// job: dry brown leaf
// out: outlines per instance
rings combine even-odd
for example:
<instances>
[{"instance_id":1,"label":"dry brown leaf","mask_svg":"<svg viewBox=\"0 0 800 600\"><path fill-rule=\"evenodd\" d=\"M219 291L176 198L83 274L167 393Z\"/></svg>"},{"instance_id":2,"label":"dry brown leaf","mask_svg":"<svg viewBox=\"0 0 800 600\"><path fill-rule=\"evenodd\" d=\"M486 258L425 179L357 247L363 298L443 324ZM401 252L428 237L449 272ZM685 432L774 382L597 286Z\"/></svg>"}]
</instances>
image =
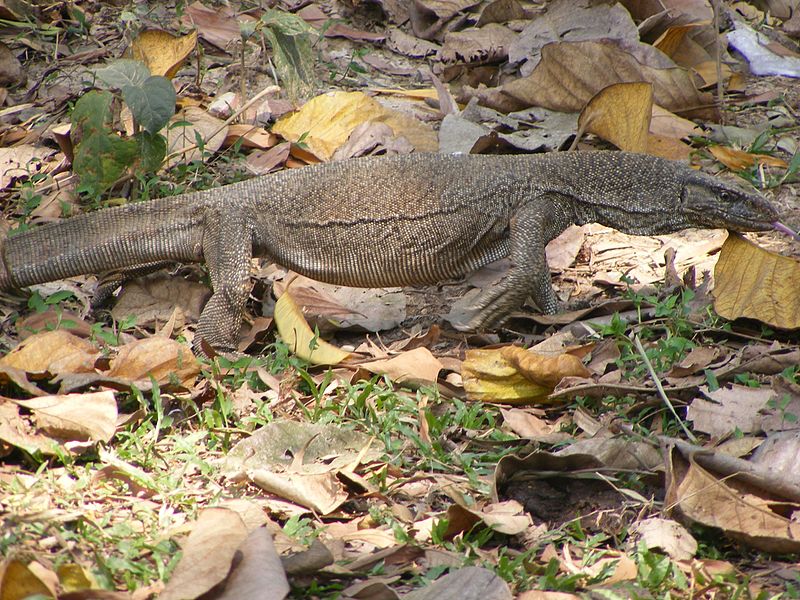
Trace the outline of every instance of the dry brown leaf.
<instances>
[{"instance_id":1,"label":"dry brown leaf","mask_svg":"<svg viewBox=\"0 0 800 600\"><path fill-rule=\"evenodd\" d=\"M549 423L544 419L524 409L501 409L504 425L514 433L523 438L535 439L546 436L555 432L556 426Z\"/></svg>"},{"instance_id":2,"label":"dry brown leaf","mask_svg":"<svg viewBox=\"0 0 800 600\"><path fill-rule=\"evenodd\" d=\"M460 64L479 65L499 62L507 59L509 46L517 36L516 32L501 24L492 23L479 28L471 28L454 32L450 32L446 35L444 43L438 58L445 64Z\"/></svg>"},{"instance_id":3,"label":"dry brown leaf","mask_svg":"<svg viewBox=\"0 0 800 600\"><path fill-rule=\"evenodd\" d=\"M715 286L712 293L714 297L714 309L721 316L730 320L742 317L756 319L771 326L787 329L800 329L800 288L797 284L800 279L800 262L763 249L737 234L730 234L722 248L714 273Z\"/></svg>"},{"instance_id":4,"label":"dry brown leaf","mask_svg":"<svg viewBox=\"0 0 800 600\"><path fill-rule=\"evenodd\" d=\"M800 529L795 521L785 516L800 511L800 506L768 497L764 491L752 486L739 484L735 479L719 478L694 462L686 462L674 449L669 456L669 477L665 503L692 521L711 527L719 528L728 535L753 547L768 552L788 553L800 552Z\"/></svg>"},{"instance_id":5,"label":"dry brown leaf","mask_svg":"<svg viewBox=\"0 0 800 600\"><path fill-rule=\"evenodd\" d=\"M46 162L56 151L31 144L22 144L13 147L5 148L0 148L0 189L4 189L18 179L28 179L31 175L47 173L50 169L42 167Z\"/></svg>"},{"instance_id":6,"label":"dry brown leaf","mask_svg":"<svg viewBox=\"0 0 800 600\"><path fill-rule=\"evenodd\" d=\"M689 161L693 148L678 139L650 134L649 134L646 142L646 153L671 160L680 160Z\"/></svg>"},{"instance_id":7,"label":"dry brown leaf","mask_svg":"<svg viewBox=\"0 0 800 600\"><path fill-rule=\"evenodd\" d=\"M681 139L688 138L693 135L699 135L700 131L696 124L689 120L678 116L666 109L654 103L650 126L650 133L660 136L677 139Z\"/></svg>"},{"instance_id":8,"label":"dry brown leaf","mask_svg":"<svg viewBox=\"0 0 800 600\"><path fill-rule=\"evenodd\" d=\"M266 491L310 509L319 514L326 515L334 511L348 499L348 494L344 487L333 472L317 473L275 472L264 469L255 469L247 473L250 480L255 484Z\"/></svg>"},{"instance_id":9,"label":"dry brown leaf","mask_svg":"<svg viewBox=\"0 0 800 600\"><path fill-rule=\"evenodd\" d=\"M553 270L558 271L566 269L573 264L585 241L585 231L583 226L571 225L554 239L547 244L546 249L547 264Z\"/></svg>"},{"instance_id":10,"label":"dry brown leaf","mask_svg":"<svg viewBox=\"0 0 800 600\"><path fill-rule=\"evenodd\" d=\"M264 526L252 531L237 549L237 553L241 553L241 560L238 561L227 579L224 592L215 600L238 600L248 598L254 599L259 598L282 600L288 595L290 588L280 558L277 553L270 533Z\"/></svg>"},{"instance_id":11,"label":"dry brown leaf","mask_svg":"<svg viewBox=\"0 0 800 600\"><path fill-rule=\"evenodd\" d=\"M263 150L271 148L277 144L279 139L276 135L265 130L264 128L242 123L236 123L228 126L227 133L222 145L224 147L232 146L241 139L241 147L248 148L255 148Z\"/></svg>"},{"instance_id":12,"label":"dry brown leaf","mask_svg":"<svg viewBox=\"0 0 800 600\"><path fill-rule=\"evenodd\" d=\"M108 442L113 436L116 430L117 412L116 400L112 391L102 391L93 393L38 397L34 399L13 401L17 404L31 411L34 420L41 431L62 440L83 441L99 441Z\"/></svg>"},{"instance_id":13,"label":"dry brown leaf","mask_svg":"<svg viewBox=\"0 0 800 600\"><path fill-rule=\"evenodd\" d=\"M133 59L143 61L149 69L151 75L163 76L169 79L173 78L197 44L197 30L183 36L174 36L166 31L153 29L141 32L133 41L130 51L130 55Z\"/></svg>"},{"instance_id":14,"label":"dry brown leaf","mask_svg":"<svg viewBox=\"0 0 800 600\"><path fill-rule=\"evenodd\" d=\"M228 575L237 552L240 546L248 536L247 528L241 518L235 511L214 507L202 510L188 538L182 548L183 554L164 591L158 596L162 600L183 600L189 598L196 598L207 592L223 581Z\"/></svg>"},{"instance_id":15,"label":"dry brown leaf","mask_svg":"<svg viewBox=\"0 0 800 600\"><path fill-rule=\"evenodd\" d=\"M713 156L731 170L736 171L746 170L751 168L757 164L781 168L785 168L789 165L783 159L767 155L750 153L730 147L716 145L718 146L712 146L709 150Z\"/></svg>"},{"instance_id":16,"label":"dry brown leaf","mask_svg":"<svg viewBox=\"0 0 800 600\"><path fill-rule=\"evenodd\" d=\"M31 454L38 452L47 456L56 455L58 448L58 443L48 436L38 433L27 418L21 415L18 407L10 401L0 401L0 439L6 444L20 448Z\"/></svg>"},{"instance_id":17,"label":"dry brown leaf","mask_svg":"<svg viewBox=\"0 0 800 600\"><path fill-rule=\"evenodd\" d=\"M94 363L100 355L99 349L91 342L63 330L56 330L34 334L26 339L16 348L0 359L0 364L33 373L40 373L47 372L53 374L84 373L94 372Z\"/></svg>"},{"instance_id":18,"label":"dry brown leaf","mask_svg":"<svg viewBox=\"0 0 800 600\"><path fill-rule=\"evenodd\" d=\"M457 598L463 600L512 600L513 597L507 583L497 575L488 569L473 566L453 570L427 586L403 595L403 600L442 600L450 598Z\"/></svg>"},{"instance_id":19,"label":"dry brown leaf","mask_svg":"<svg viewBox=\"0 0 800 600\"><path fill-rule=\"evenodd\" d=\"M481 522L498 532L508 535L516 535L522 533L532 526L532 519L523 506L515 500L507 500L507 501L491 503L478 510L455 504L451 505L447 511L448 527L444 537L450 539L458 534L467 532L473 528L475 524Z\"/></svg>"},{"instance_id":20,"label":"dry brown leaf","mask_svg":"<svg viewBox=\"0 0 800 600\"><path fill-rule=\"evenodd\" d=\"M204 141L204 151L212 153L218 151L226 137L228 126L221 120L214 117L201 108L194 106L188 106L180 111L170 119L170 124L167 129L168 150L169 155L180 152L177 156L170 158L165 168L198 160L202 160L204 154L196 147L196 136L199 135Z\"/></svg>"},{"instance_id":21,"label":"dry brown leaf","mask_svg":"<svg viewBox=\"0 0 800 600\"><path fill-rule=\"evenodd\" d=\"M389 359L374 361L360 364L360 367L377 374L387 374L395 383L413 383L419 385L432 385L436 383L439 372L443 367L442 363L426 348L420 347L400 354Z\"/></svg>"},{"instance_id":22,"label":"dry brown leaf","mask_svg":"<svg viewBox=\"0 0 800 600\"><path fill-rule=\"evenodd\" d=\"M650 128L653 102L653 85L646 82L614 83L593 96L581 112L578 121L579 131L578 138L584 131L592 133L607 141L611 142L621 150L642 153L648 149L648 132Z\"/></svg>"},{"instance_id":23,"label":"dry brown leaf","mask_svg":"<svg viewBox=\"0 0 800 600\"><path fill-rule=\"evenodd\" d=\"M658 548L675 560L688 560L694 556L698 546L697 542L685 527L673 520L653 517L634 523L630 530L635 533L639 542L644 544L646 548L651 549Z\"/></svg>"},{"instance_id":24,"label":"dry brown leaf","mask_svg":"<svg viewBox=\"0 0 800 600\"><path fill-rule=\"evenodd\" d=\"M120 347L118 354L111 362L110 370L106 373L110 377L134 382L142 380L149 381L151 377L161 386L176 383L185 388L191 387L200 371L200 364L187 346L174 340L159 336L138 340Z\"/></svg>"},{"instance_id":25,"label":"dry brown leaf","mask_svg":"<svg viewBox=\"0 0 800 600\"><path fill-rule=\"evenodd\" d=\"M253 23L255 20L252 16L245 14L236 15L233 9L228 6L210 7L204 6L201 2L197 1L187 7L185 12L181 19L183 25L196 28L198 33L201 38L223 50L227 50L232 41L241 40L240 21Z\"/></svg>"},{"instance_id":26,"label":"dry brown leaf","mask_svg":"<svg viewBox=\"0 0 800 600\"><path fill-rule=\"evenodd\" d=\"M652 82L654 102L671 111L689 117L716 118L712 96L697 90L689 73L684 69L678 67L658 51L644 43L628 49L612 39L586 42L548 44L542 50L542 60L528 77L515 80L498 88L477 91L475 95L485 104L502 112L510 112L532 106L539 106L563 112L579 112L593 95L611 84L636 81Z\"/></svg>"},{"instance_id":27,"label":"dry brown leaf","mask_svg":"<svg viewBox=\"0 0 800 600\"><path fill-rule=\"evenodd\" d=\"M165 273L157 273L126 282L111 311L112 316L118 320L133 316L138 327L158 327L169 321L177 309L176 327L180 328L188 322L196 322L211 293L208 287L202 284Z\"/></svg>"},{"instance_id":28,"label":"dry brown leaf","mask_svg":"<svg viewBox=\"0 0 800 600\"><path fill-rule=\"evenodd\" d=\"M402 113L383 107L380 103L361 92L331 92L313 98L298 111L282 118L275 124L272 131L293 142L297 142L302 138L306 148L315 156L322 160L329 160L337 149L345 143L353 130L362 123L369 121L385 123L390 126L397 137L405 137L419 152L430 152L438 150L438 139L432 128L416 119Z\"/></svg>"},{"instance_id":29,"label":"dry brown leaf","mask_svg":"<svg viewBox=\"0 0 800 600\"><path fill-rule=\"evenodd\" d=\"M587 0L552 0L546 4L546 12L538 14L534 18L526 17L529 21L509 50L509 62L520 63L520 72L523 77L529 75L539 62L543 47L548 44L558 42L578 42L602 39L612 39L628 45L635 44L639 41L639 33L630 13L618 4L607 4L594 2Z\"/></svg>"},{"instance_id":30,"label":"dry brown leaf","mask_svg":"<svg viewBox=\"0 0 800 600\"><path fill-rule=\"evenodd\" d=\"M274 311L274 319L279 333L282 339L297 356L314 364L325 365L332 365L339 364L351 354L318 338L310 328L300 309L292 298L291 293L287 291L277 300Z\"/></svg>"},{"instance_id":31,"label":"dry brown leaf","mask_svg":"<svg viewBox=\"0 0 800 600\"><path fill-rule=\"evenodd\" d=\"M500 349L503 357L521 373L532 381L553 388L565 377L590 377L591 373L583 364L579 358L571 354L562 354L554 356L537 354L516 346L508 346Z\"/></svg>"},{"instance_id":32,"label":"dry brown leaf","mask_svg":"<svg viewBox=\"0 0 800 600\"><path fill-rule=\"evenodd\" d=\"M266 151L261 151L257 150L249 154L246 159L246 164L249 170L258 175L264 175L284 165L289 157L291 148L289 141L278 144Z\"/></svg>"},{"instance_id":33,"label":"dry brown leaf","mask_svg":"<svg viewBox=\"0 0 800 600\"><path fill-rule=\"evenodd\" d=\"M716 439L738 431L748 433L761 431L763 418L761 411L775 394L769 387L753 388L740 385L734 385L729 388L722 388L712 391L705 386L701 387L700 391L711 400L696 397L687 409L687 419L693 422L693 430L709 434Z\"/></svg>"}]
</instances>

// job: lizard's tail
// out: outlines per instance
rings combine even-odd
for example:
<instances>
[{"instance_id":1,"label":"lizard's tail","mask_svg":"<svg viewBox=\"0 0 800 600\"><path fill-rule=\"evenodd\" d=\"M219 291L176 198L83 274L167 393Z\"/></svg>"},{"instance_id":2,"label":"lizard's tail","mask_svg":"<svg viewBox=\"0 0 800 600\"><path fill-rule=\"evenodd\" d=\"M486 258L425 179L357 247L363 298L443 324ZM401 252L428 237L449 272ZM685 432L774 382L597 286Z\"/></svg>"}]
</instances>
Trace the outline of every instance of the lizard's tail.
<instances>
[{"instance_id":1,"label":"lizard's tail","mask_svg":"<svg viewBox=\"0 0 800 600\"><path fill-rule=\"evenodd\" d=\"M13 289L14 285L11 279L5 260L5 245L7 238L7 233L3 231L4 232L0 232L0 291L7 291Z\"/></svg>"},{"instance_id":2,"label":"lizard's tail","mask_svg":"<svg viewBox=\"0 0 800 600\"><path fill-rule=\"evenodd\" d=\"M31 229L0 241L0 290L56 280L81 274L97 273L161 261L193 262L202 259L202 233L206 202L201 194L188 194L183 196L167 198L97 211Z\"/></svg>"}]
</instances>

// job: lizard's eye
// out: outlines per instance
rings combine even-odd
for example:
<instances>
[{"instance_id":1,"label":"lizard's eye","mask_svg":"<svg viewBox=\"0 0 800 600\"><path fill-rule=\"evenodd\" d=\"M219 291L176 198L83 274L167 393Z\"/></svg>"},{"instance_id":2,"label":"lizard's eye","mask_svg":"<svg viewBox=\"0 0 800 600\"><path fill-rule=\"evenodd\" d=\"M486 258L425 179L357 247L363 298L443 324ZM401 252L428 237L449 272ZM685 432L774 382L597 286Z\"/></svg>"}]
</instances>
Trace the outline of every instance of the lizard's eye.
<instances>
[{"instance_id":1,"label":"lizard's eye","mask_svg":"<svg viewBox=\"0 0 800 600\"><path fill-rule=\"evenodd\" d=\"M722 201L727 202L733 201L732 200L732 196L729 191L724 190L720 192L719 196Z\"/></svg>"}]
</instances>

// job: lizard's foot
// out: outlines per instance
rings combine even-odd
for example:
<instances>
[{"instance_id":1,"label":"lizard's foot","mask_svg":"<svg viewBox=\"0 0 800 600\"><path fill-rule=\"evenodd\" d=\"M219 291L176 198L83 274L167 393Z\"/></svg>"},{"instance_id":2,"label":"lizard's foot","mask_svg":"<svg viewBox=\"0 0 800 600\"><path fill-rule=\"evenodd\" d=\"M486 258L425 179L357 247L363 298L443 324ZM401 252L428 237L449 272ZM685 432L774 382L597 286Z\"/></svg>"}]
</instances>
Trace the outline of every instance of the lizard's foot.
<instances>
[{"instance_id":1,"label":"lizard's foot","mask_svg":"<svg viewBox=\"0 0 800 600\"><path fill-rule=\"evenodd\" d=\"M558 310L558 301L548 280L541 282L535 281L533 286L525 285L517 285L509 281L485 292L478 299L475 306L478 314L469 321L469 328L475 330L497 327L507 320L511 312L520 308L530 293L543 314L555 314Z\"/></svg>"},{"instance_id":2,"label":"lizard's foot","mask_svg":"<svg viewBox=\"0 0 800 600\"><path fill-rule=\"evenodd\" d=\"M478 312L469 322L468 327L473 330L478 330L496 328L508 319L510 313L518 308L522 304L528 291L508 290L500 286L482 294L474 306Z\"/></svg>"}]
</instances>

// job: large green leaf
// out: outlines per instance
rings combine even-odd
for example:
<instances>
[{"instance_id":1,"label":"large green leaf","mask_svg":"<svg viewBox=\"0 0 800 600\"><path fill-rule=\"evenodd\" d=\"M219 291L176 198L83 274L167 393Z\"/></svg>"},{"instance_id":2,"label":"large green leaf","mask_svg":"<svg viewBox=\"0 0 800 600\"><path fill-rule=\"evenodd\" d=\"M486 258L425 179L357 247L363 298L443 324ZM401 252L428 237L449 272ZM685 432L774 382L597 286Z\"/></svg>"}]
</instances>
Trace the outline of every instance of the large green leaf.
<instances>
[{"instance_id":1,"label":"large green leaf","mask_svg":"<svg viewBox=\"0 0 800 600\"><path fill-rule=\"evenodd\" d=\"M79 141L75 149L73 169L80 179L79 191L85 192L95 198L114 184L120 177L138 158L138 150L136 142L124 139L110 130L112 96L109 92L99 91L91 91L80 98L76 104L72 114L72 127L76 137Z\"/></svg>"},{"instance_id":2,"label":"large green leaf","mask_svg":"<svg viewBox=\"0 0 800 600\"><path fill-rule=\"evenodd\" d=\"M154 134L166 126L175 111L176 94L172 83L163 76L150 76L140 86L126 85L121 88L123 98L130 109L137 123L149 133Z\"/></svg>"},{"instance_id":3,"label":"large green leaf","mask_svg":"<svg viewBox=\"0 0 800 600\"><path fill-rule=\"evenodd\" d=\"M121 89L126 86L141 86L150 76L150 72L148 68L142 61L129 59L119 59L95 71L97 78L103 83L110 88Z\"/></svg>"}]
</instances>

